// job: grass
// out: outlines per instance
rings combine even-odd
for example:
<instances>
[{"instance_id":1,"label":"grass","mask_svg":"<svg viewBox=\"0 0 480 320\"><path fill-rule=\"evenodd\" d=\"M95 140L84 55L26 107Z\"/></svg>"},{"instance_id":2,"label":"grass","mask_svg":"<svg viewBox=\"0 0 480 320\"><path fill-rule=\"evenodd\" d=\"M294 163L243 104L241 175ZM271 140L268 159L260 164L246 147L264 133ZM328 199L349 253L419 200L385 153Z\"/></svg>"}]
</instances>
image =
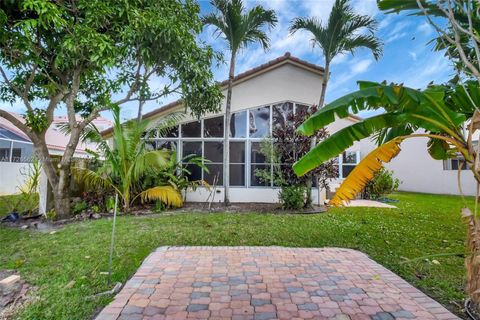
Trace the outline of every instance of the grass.
<instances>
[{"instance_id":1,"label":"grass","mask_svg":"<svg viewBox=\"0 0 480 320\"><path fill-rule=\"evenodd\" d=\"M131 277L146 256L156 247L166 245L231 245L311 247L329 246L354 248L369 254L373 259L395 272L458 314L463 297L464 276L463 259L460 255L437 256L428 260L422 258L411 263L403 263L407 259L446 253L461 254L464 249L465 227L461 222L459 211L463 204L459 197L405 193L399 193L393 197L399 200L399 210L366 208L342 208L330 210L327 214L315 215L231 214L226 213L161 215L151 217L122 217L118 219L113 280L124 282ZM111 221L103 219L72 224L53 234L42 234L37 232L0 228L0 268L16 268L28 282L38 287L38 299L19 314L18 319L88 319L98 309L108 304L111 298L85 299L91 295L109 289L106 277L99 273L108 269L108 246L110 239ZM431 263L435 258L440 264Z\"/></svg>"}]
</instances>

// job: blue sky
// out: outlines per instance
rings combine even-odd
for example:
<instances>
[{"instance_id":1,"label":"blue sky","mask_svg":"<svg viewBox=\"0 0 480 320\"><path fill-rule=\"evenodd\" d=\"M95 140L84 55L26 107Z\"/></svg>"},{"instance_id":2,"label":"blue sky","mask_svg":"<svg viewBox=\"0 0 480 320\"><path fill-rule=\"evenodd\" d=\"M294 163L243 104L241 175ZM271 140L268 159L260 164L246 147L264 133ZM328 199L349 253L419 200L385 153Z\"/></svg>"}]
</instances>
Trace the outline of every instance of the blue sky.
<instances>
[{"instance_id":1,"label":"blue sky","mask_svg":"<svg viewBox=\"0 0 480 320\"><path fill-rule=\"evenodd\" d=\"M391 14L385 15L379 11L376 4L376 0L352 0L351 3L357 13L372 15L378 21L379 27L377 35L384 43L384 52L379 61L375 61L370 52L364 49L358 50L354 56L349 54L335 58L331 70L331 77L327 91L326 102L330 101L356 89L356 81L361 80L397 82L416 88L422 88L432 81L436 83L441 83L451 78L453 72L448 60L440 52L433 52L432 45L427 43L435 36L435 30L429 25L424 17L411 17L404 15ZM254 45L242 51L237 60L236 74L242 72L280 56L288 51L294 56L322 66L324 61L319 47L312 48L309 34L305 32L298 32L292 36L287 31L292 18L316 16L324 21L328 18L334 0L247 0L245 6L250 7L258 4L276 11L279 21L277 27L269 32L271 43L270 51L265 52L258 45ZM223 40L212 36L214 30L210 27L205 29L201 36L202 40L224 54L226 62L230 57ZM212 66L216 80L220 81L226 79L228 72L228 67L225 63L218 66ZM122 118L136 117L137 107L137 102L122 107ZM144 108L145 113L178 98L171 96L156 102L149 102ZM200 1L202 15L213 10L209 1ZM20 103L13 106L7 106L8 110L19 112L23 109ZM163 85L163 79L155 79L151 82L154 87ZM56 113L60 115L65 112L60 110ZM103 113L107 117L111 116L107 113Z\"/></svg>"}]
</instances>

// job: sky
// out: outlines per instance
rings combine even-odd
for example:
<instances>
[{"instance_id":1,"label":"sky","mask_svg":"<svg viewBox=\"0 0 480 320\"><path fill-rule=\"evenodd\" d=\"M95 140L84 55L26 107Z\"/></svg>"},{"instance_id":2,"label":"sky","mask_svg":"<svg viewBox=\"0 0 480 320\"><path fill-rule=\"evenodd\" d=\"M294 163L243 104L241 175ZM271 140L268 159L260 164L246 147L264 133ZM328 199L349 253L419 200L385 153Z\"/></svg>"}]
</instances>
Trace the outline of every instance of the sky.
<instances>
[{"instance_id":1,"label":"sky","mask_svg":"<svg viewBox=\"0 0 480 320\"><path fill-rule=\"evenodd\" d=\"M351 0L352 5L357 13L373 16L378 22L377 36L384 42L384 53L377 62L367 49L359 49L354 55L348 54L336 57L332 63L330 81L327 90L326 99L327 103L357 89L357 80L382 81L402 83L414 88L423 88L431 82L443 83L452 77L453 71L448 60L441 52L434 52L429 41L436 36L436 31L429 25L424 17L410 17L404 14L385 14L379 11L375 0ZM269 32L271 48L266 52L256 44L240 52L236 65L236 74L243 72L290 52L294 56L323 67L324 61L320 48L312 46L308 32L301 31L290 36L288 29L291 21L296 17L317 17L326 22L330 13L334 0L245 0L246 7L250 8L256 5L275 10L278 18L278 25ZM213 36L213 27L206 27L201 35L200 39L224 55L224 60L229 61L229 54L224 40ZM226 62L222 64L214 63L212 69L216 80L221 81L226 79L228 74L228 66ZM122 118L126 119L136 117L138 102L122 106ZM159 101L147 103L144 107L144 112L150 111L178 98L178 96L169 96ZM209 2L200 0L201 13L205 14L214 10ZM8 111L23 112L22 104L18 103L7 107ZM154 87L162 85L163 79L155 79L151 81ZM56 113L61 116L65 111L61 109ZM102 116L111 118L110 113L106 112ZM363 113L364 118L370 115Z\"/></svg>"}]
</instances>

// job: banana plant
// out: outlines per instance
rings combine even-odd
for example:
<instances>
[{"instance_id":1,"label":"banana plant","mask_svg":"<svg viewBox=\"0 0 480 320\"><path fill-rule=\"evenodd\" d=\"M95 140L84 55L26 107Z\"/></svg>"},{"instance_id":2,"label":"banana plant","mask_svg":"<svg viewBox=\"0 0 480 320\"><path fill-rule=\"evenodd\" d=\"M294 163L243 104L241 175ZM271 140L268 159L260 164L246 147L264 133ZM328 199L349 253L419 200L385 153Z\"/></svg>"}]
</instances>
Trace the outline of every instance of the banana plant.
<instances>
[{"instance_id":1,"label":"banana plant","mask_svg":"<svg viewBox=\"0 0 480 320\"><path fill-rule=\"evenodd\" d=\"M297 130L300 134L309 135L340 118L346 118L350 112L356 113L367 110L383 110L383 113L362 120L340 130L324 140L293 165L296 174L303 175L328 160L342 153L356 142L369 137L376 140L378 147L367 155L362 160L343 182L329 203L335 206L339 206L356 197L379 170L401 152L401 143L406 139L428 138L427 148L431 157L438 160L456 158L460 155L478 183L480 183L479 145L473 140L475 132L480 129L480 89L476 80L463 83L431 86L424 90L417 90L398 84L392 84L368 82L359 82L360 90L341 97L320 109L303 123ZM480 306L480 258L480 221L475 207L473 212L466 207L461 211L468 224L468 231L466 264L467 274L467 293L476 307Z\"/></svg>"},{"instance_id":2,"label":"banana plant","mask_svg":"<svg viewBox=\"0 0 480 320\"><path fill-rule=\"evenodd\" d=\"M179 190L170 185L162 184L143 190L139 190L143 177L159 172L167 166L171 155L168 150L147 150L147 138L151 136L154 131L165 131L171 126L172 118L166 119L163 123L152 128L149 120L129 121L122 125L120 118L120 109L116 107L112 109L114 122L111 145L106 141L95 126L90 129L84 138L97 143L99 152L88 151L94 156L103 160L101 165L96 171L85 168L74 167L74 176L88 187L96 189L113 189L122 200L124 212L128 212L133 202L138 198L144 201L157 200L162 201L166 206L180 207L183 203Z\"/></svg>"}]
</instances>

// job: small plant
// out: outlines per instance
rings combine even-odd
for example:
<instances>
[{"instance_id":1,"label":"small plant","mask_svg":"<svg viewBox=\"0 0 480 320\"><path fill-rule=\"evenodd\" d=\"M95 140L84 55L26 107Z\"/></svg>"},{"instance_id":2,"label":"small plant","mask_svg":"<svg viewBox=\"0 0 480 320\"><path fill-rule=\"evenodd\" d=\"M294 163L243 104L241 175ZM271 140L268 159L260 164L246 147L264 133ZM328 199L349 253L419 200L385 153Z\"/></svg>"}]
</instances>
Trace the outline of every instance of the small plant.
<instances>
[{"instance_id":1,"label":"small plant","mask_svg":"<svg viewBox=\"0 0 480 320\"><path fill-rule=\"evenodd\" d=\"M113 197L108 197L106 200L105 205L107 212L111 212L114 211L115 207L115 198Z\"/></svg>"},{"instance_id":2,"label":"small plant","mask_svg":"<svg viewBox=\"0 0 480 320\"><path fill-rule=\"evenodd\" d=\"M45 215L47 219L48 220L52 221L56 219L57 215L55 210L53 209L50 210L45 213Z\"/></svg>"},{"instance_id":3,"label":"small plant","mask_svg":"<svg viewBox=\"0 0 480 320\"><path fill-rule=\"evenodd\" d=\"M75 215L79 214L88 208L88 206L87 202L83 201L75 203L75 204L72 209L73 214Z\"/></svg>"},{"instance_id":4,"label":"small plant","mask_svg":"<svg viewBox=\"0 0 480 320\"><path fill-rule=\"evenodd\" d=\"M155 201L154 205L153 212L157 213L161 213L162 212L165 210L165 206L163 202L156 200L158 201Z\"/></svg>"},{"instance_id":5,"label":"small plant","mask_svg":"<svg viewBox=\"0 0 480 320\"><path fill-rule=\"evenodd\" d=\"M376 172L373 179L368 183L364 189L362 197L365 199L371 199L375 200L384 197L384 196L392 193L397 190L401 182L399 179L393 177L393 171L383 168Z\"/></svg>"},{"instance_id":6,"label":"small plant","mask_svg":"<svg viewBox=\"0 0 480 320\"><path fill-rule=\"evenodd\" d=\"M295 186L283 186L279 193L279 200L282 205L282 209L292 210L296 210L301 209L304 207L306 195L306 187L301 185Z\"/></svg>"},{"instance_id":7,"label":"small plant","mask_svg":"<svg viewBox=\"0 0 480 320\"><path fill-rule=\"evenodd\" d=\"M93 205L92 204L91 209L93 212L94 213L99 213L101 210L100 206L96 205Z\"/></svg>"}]
</instances>

